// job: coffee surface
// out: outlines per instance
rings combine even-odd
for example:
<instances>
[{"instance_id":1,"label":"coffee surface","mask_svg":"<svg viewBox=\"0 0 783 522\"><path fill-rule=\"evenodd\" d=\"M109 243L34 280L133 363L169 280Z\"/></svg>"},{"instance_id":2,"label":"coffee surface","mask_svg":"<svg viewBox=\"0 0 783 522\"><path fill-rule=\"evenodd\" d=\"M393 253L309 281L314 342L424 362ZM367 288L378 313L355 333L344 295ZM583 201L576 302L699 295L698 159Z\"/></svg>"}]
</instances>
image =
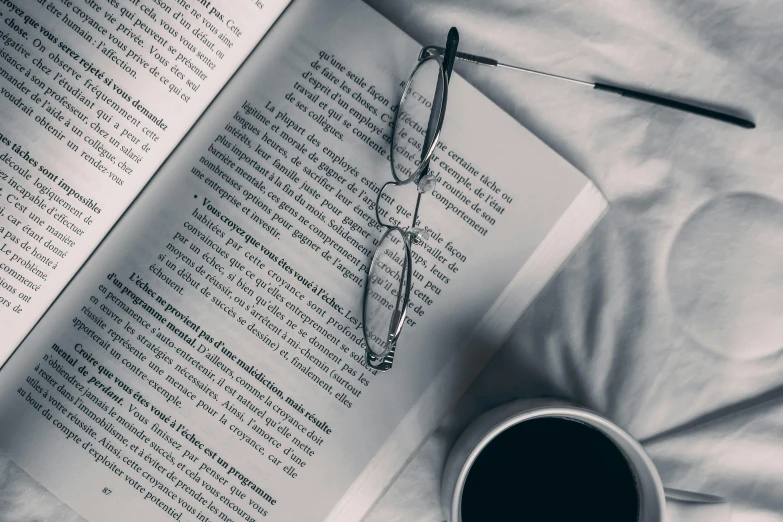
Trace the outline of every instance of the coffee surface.
<instances>
[{"instance_id":1,"label":"coffee surface","mask_svg":"<svg viewBox=\"0 0 783 522\"><path fill-rule=\"evenodd\" d=\"M548 417L524 421L509 428L492 440L479 455L469 471L463 493L461 513L463 522L515 521L526 522L571 522L576 521L637 522L639 515L639 496L633 472L624 455L614 443L598 430L574 420Z\"/></svg>"}]
</instances>

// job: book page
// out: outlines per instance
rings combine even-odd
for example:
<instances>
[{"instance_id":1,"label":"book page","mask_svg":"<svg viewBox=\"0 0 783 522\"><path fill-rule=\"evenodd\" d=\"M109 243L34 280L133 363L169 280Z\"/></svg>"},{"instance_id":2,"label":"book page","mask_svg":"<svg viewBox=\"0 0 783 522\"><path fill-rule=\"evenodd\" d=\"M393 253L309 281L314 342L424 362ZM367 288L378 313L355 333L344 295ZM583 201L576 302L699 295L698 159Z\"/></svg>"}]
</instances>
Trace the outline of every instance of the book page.
<instances>
[{"instance_id":1,"label":"book page","mask_svg":"<svg viewBox=\"0 0 783 522\"><path fill-rule=\"evenodd\" d=\"M232 74L286 6L289 0L218 2L187 0L3 0L0 4L0 40L0 115L4 124L0 130L0 330L0 363L15 348Z\"/></svg>"},{"instance_id":2,"label":"book page","mask_svg":"<svg viewBox=\"0 0 783 522\"><path fill-rule=\"evenodd\" d=\"M421 47L363 3L350 0L299 0L293 3L81 272L0 372L0 448L45 486L89 520L236 520L316 521L325 519L449 363L461 357L470 365L486 349L465 342L588 182L571 166L457 76L452 77L442 139L431 165L440 180L434 194L424 195L419 216L432 235L413 249L413 294L392 371L379 374L365 366L361 322L366 269L381 229L373 219L373 206L380 186L389 179L389 131L401 85L414 66ZM384 201L383 214L405 223L417 198L415 186L395 188ZM395 442L409 443L420 433L395 433ZM422 430L432 429L439 418L420 418ZM452 401L457 390L444 386L443 401Z\"/></svg>"}]
</instances>

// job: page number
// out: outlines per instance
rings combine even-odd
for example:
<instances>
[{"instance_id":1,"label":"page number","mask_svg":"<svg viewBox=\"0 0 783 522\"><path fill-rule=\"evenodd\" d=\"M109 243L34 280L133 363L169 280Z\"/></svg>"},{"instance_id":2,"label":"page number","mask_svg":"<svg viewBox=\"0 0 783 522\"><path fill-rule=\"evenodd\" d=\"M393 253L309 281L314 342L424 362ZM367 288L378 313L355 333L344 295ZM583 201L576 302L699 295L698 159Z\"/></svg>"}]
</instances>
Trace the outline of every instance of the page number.
<instances>
[{"instance_id":1,"label":"page number","mask_svg":"<svg viewBox=\"0 0 783 522\"><path fill-rule=\"evenodd\" d=\"M103 494L106 495L110 495L112 492L112 490L106 487L104 487L102 491Z\"/></svg>"}]
</instances>

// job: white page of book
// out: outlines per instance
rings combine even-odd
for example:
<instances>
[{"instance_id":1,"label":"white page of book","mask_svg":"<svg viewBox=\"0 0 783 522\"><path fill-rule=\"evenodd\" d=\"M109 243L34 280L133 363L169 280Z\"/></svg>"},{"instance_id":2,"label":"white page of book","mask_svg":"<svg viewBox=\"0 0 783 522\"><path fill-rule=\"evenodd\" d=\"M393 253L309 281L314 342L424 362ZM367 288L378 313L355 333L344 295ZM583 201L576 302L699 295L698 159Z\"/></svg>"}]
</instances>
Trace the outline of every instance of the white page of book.
<instances>
[{"instance_id":1,"label":"white page of book","mask_svg":"<svg viewBox=\"0 0 783 522\"><path fill-rule=\"evenodd\" d=\"M377 230L369 213L378 186L391 178L383 133L400 85L415 63L420 46L364 4L347 0L295 1L68 288L0 372L0 448L42 484L89 520L323 520L381 449L391 442L413 447L438 419L419 419L416 430L395 431L451 361L483 359L467 341L497 299L588 183L576 170L457 76L453 76L441 146L432 166L441 179L435 195L424 196L420 220L436 234L417 247L412 304L392 372L376 374L364 366L360 323L364 272ZM409 186L394 195L402 215L416 188ZM459 391L454 387L439 399L447 405ZM381 471L393 475L401 461Z\"/></svg>"},{"instance_id":2,"label":"white page of book","mask_svg":"<svg viewBox=\"0 0 783 522\"><path fill-rule=\"evenodd\" d=\"M274 21L290 0L226 2L127 0L7 0L0 6L2 49L0 56L0 119L0 247L0 361L4 361L39 318Z\"/></svg>"}]
</instances>

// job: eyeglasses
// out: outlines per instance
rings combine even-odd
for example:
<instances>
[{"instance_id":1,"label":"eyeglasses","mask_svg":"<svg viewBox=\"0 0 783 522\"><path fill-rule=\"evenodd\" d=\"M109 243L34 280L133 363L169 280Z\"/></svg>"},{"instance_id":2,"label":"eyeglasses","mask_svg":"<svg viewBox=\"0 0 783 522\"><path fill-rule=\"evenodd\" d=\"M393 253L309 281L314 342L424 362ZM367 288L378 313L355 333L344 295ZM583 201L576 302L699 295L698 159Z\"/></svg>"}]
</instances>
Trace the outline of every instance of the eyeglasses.
<instances>
[{"instance_id":1,"label":"eyeglasses","mask_svg":"<svg viewBox=\"0 0 783 522\"><path fill-rule=\"evenodd\" d=\"M429 171L429 161L436 148L446 110L449 82L458 43L458 33L454 27L448 34L446 49L423 48L417 63L404 86L393 124L390 159L393 180L386 183L380 188L375 205L376 222L385 230L378 241L367 273L363 302L363 331L365 343L366 362L370 367L380 371L392 369L397 341L406 320L413 279L422 281L424 276L413 270L411 247L429 238L427 232L417 226L419 209L422 195L435 189L436 179ZM413 213L401 210L404 217L410 217L411 225L402 229L399 221L382 209L383 203L394 201L385 191L390 185L401 186L412 182L416 184L418 193Z\"/></svg>"},{"instance_id":2,"label":"eyeglasses","mask_svg":"<svg viewBox=\"0 0 783 522\"><path fill-rule=\"evenodd\" d=\"M422 48L418 61L404 86L393 123L390 162L393 180L386 182L379 190L374 209L377 223L385 230L378 240L367 274L363 300L363 329L367 366L380 371L388 371L393 365L397 342L406 321L413 281L424 282L424 276L413 269L412 247L428 239L428 230L418 227L418 214L422 196L435 188L438 179L429 171L429 162L437 146L446 110L449 82L455 58L481 65L506 68L566 81L699 115L746 128L755 128L754 122L733 115L651 94L603 83L589 82L501 63L494 59L465 53L457 52L459 36L455 27L448 32L446 48L431 46ZM403 228L400 221L382 208L383 203L391 204L395 200L385 192L388 186L401 186L415 182L418 192L413 213L399 206L397 212L411 219L411 225Z\"/></svg>"}]
</instances>

